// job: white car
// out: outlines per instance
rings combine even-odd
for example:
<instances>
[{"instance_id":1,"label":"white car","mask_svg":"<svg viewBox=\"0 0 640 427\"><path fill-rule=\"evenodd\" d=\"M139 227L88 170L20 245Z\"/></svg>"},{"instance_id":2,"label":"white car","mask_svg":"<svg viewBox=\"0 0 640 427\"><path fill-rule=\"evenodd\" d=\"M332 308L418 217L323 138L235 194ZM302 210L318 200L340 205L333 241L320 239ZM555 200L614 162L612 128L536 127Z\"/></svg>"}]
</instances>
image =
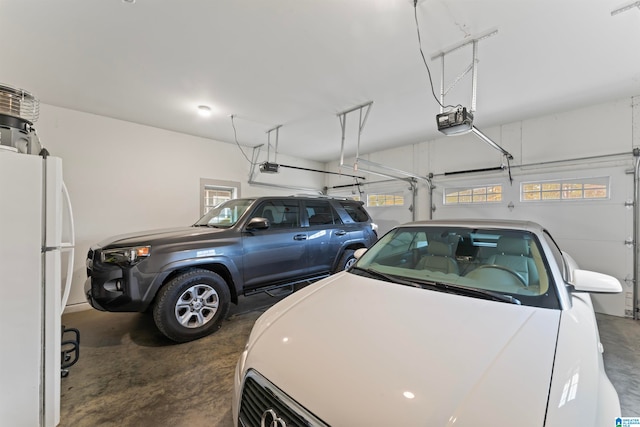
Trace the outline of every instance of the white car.
<instances>
[{"instance_id":1,"label":"white car","mask_svg":"<svg viewBox=\"0 0 640 427\"><path fill-rule=\"evenodd\" d=\"M421 221L394 228L367 251L361 249L358 261L349 271L341 272L294 293L269 309L257 320L236 368L232 410L235 425L248 427L337 426L529 426L533 427L612 426L621 414L618 396L605 373L599 334L589 292L616 293L622 290L619 281L611 276L579 269L571 257L561 251L544 227L529 221Z\"/></svg>"}]
</instances>

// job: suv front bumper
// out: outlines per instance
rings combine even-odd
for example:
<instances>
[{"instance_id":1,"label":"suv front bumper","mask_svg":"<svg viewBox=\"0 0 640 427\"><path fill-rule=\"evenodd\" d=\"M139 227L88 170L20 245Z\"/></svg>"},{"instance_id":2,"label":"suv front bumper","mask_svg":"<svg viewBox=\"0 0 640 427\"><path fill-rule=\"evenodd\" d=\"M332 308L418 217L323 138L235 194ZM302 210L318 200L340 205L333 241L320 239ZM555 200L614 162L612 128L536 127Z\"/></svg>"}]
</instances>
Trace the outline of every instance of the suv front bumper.
<instances>
[{"instance_id":1,"label":"suv front bumper","mask_svg":"<svg viewBox=\"0 0 640 427\"><path fill-rule=\"evenodd\" d=\"M121 312L144 312L152 301L145 301L140 293L140 289L146 289L156 275L144 274L138 270L138 266L126 267L99 262L99 253L90 251L87 261L87 278L84 285L85 296L92 307L100 311Z\"/></svg>"}]
</instances>

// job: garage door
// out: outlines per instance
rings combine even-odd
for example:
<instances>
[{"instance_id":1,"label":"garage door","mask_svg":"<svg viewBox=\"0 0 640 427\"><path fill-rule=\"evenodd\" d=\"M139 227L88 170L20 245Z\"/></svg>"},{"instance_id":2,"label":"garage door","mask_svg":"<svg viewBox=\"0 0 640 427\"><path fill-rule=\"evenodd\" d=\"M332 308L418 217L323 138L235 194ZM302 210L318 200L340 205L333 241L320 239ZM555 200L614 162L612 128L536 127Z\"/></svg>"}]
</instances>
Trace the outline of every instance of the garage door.
<instances>
[{"instance_id":1,"label":"garage door","mask_svg":"<svg viewBox=\"0 0 640 427\"><path fill-rule=\"evenodd\" d=\"M623 286L623 293L614 295L593 295L595 311L620 316L633 316L633 246L624 242L633 239L633 209L631 204L634 192L633 179L633 159L620 158L578 165L566 165L513 170L511 185L505 171L500 176L486 177L457 175L436 177L432 203L435 207L433 219L466 218L515 219L536 221L546 227L554 237L562 249L570 253L582 268L609 274L619 279Z\"/></svg>"}]
</instances>

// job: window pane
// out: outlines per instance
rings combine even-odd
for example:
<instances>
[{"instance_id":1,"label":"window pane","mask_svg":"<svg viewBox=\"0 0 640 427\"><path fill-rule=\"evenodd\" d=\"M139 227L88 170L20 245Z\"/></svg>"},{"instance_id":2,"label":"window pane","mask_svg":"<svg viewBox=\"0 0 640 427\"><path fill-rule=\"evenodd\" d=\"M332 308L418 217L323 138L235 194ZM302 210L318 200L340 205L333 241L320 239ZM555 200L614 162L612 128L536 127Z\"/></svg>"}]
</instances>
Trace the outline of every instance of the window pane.
<instances>
[{"instance_id":1,"label":"window pane","mask_svg":"<svg viewBox=\"0 0 640 427\"><path fill-rule=\"evenodd\" d=\"M559 200L560 198L560 192L558 191L545 191L547 192L542 192L542 199L545 200Z\"/></svg>"},{"instance_id":2,"label":"window pane","mask_svg":"<svg viewBox=\"0 0 640 427\"><path fill-rule=\"evenodd\" d=\"M542 184L542 191L559 190L560 190L561 186L561 184L559 183L546 183Z\"/></svg>"},{"instance_id":3,"label":"window pane","mask_svg":"<svg viewBox=\"0 0 640 427\"><path fill-rule=\"evenodd\" d=\"M205 186L204 193L204 210L203 214L205 214L214 207L220 204L233 198L233 189L225 188L219 188L215 187Z\"/></svg>"},{"instance_id":4,"label":"window pane","mask_svg":"<svg viewBox=\"0 0 640 427\"><path fill-rule=\"evenodd\" d=\"M572 191L567 191L563 193L563 198L575 199L579 199L583 198L583 194L582 190L570 190Z\"/></svg>"}]
</instances>

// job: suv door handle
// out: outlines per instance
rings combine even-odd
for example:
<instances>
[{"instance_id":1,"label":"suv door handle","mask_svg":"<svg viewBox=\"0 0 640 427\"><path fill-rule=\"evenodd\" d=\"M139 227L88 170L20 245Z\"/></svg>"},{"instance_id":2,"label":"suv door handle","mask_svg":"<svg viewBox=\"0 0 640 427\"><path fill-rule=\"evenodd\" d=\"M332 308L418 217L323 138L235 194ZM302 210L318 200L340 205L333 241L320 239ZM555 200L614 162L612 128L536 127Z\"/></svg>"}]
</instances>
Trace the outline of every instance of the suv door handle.
<instances>
[{"instance_id":1,"label":"suv door handle","mask_svg":"<svg viewBox=\"0 0 640 427\"><path fill-rule=\"evenodd\" d=\"M340 236L346 235L347 233L347 232L343 230L339 230L335 232L335 235Z\"/></svg>"},{"instance_id":2,"label":"suv door handle","mask_svg":"<svg viewBox=\"0 0 640 427\"><path fill-rule=\"evenodd\" d=\"M305 240L307 239L307 235L305 234L298 234L293 237L294 240L299 240L297 241Z\"/></svg>"}]
</instances>

